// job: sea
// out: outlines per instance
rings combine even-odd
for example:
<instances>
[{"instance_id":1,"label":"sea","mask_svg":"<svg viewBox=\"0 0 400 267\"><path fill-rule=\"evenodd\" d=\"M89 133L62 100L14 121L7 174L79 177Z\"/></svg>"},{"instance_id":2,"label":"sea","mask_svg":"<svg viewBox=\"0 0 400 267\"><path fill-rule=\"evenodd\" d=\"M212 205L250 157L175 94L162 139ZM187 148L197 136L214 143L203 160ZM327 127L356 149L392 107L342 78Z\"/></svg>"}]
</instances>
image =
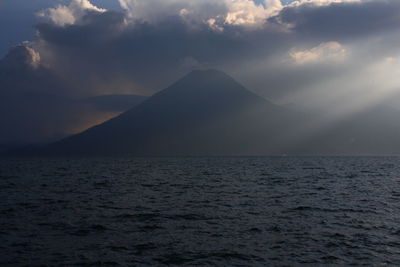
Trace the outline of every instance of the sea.
<instances>
[{"instance_id":1,"label":"sea","mask_svg":"<svg viewBox=\"0 0 400 267\"><path fill-rule=\"evenodd\" d=\"M359 266L400 266L400 157L199 157L177 158L128 158L0 158L0 266L322 266Z\"/></svg>"}]
</instances>

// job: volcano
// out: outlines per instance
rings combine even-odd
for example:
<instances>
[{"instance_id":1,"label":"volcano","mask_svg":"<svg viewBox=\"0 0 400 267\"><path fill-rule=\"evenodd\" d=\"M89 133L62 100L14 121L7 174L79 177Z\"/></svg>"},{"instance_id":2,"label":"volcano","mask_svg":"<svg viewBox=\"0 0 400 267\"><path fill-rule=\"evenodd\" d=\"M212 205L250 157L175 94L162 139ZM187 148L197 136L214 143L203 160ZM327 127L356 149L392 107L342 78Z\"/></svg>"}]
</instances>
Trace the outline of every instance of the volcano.
<instances>
[{"instance_id":1,"label":"volcano","mask_svg":"<svg viewBox=\"0 0 400 267\"><path fill-rule=\"evenodd\" d=\"M220 71L214 70L198 70L190 73L164 90L160 91L137 106L119 116L104 123L50 145L43 149L45 154L58 155L133 155L137 156L220 155L236 155L273 154L280 150L282 142L282 133L287 125L293 125L296 120L296 115L272 103L248 90L228 75Z\"/></svg>"}]
</instances>

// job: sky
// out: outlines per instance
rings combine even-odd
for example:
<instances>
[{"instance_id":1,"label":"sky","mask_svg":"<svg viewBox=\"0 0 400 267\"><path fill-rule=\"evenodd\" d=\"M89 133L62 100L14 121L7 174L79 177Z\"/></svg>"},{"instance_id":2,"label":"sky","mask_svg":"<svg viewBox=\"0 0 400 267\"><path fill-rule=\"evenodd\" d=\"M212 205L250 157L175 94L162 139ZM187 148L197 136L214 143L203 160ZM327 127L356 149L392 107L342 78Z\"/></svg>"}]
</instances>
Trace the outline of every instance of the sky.
<instances>
[{"instance_id":1,"label":"sky","mask_svg":"<svg viewBox=\"0 0 400 267\"><path fill-rule=\"evenodd\" d=\"M10 47L23 41L33 39L35 34L35 24L40 22L40 19L37 15L38 12L46 8L54 6L58 4L65 4L67 0L28 0L30 1L22 0L0 0L0 32L3 33L0 37L0 57L3 57L8 51ZM92 3L98 7L117 10L122 8L121 7L117 0L92 0ZM283 3L291 2L291 0L287 0ZM257 3L261 3L263 0L258 0Z\"/></svg>"},{"instance_id":2,"label":"sky","mask_svg":"<svg viewBox=\"0 0 400 267\"><path fill-rule=\"evenodd\" d=\"M10 125L8 133L0 135L0 143L47 140L76 132L116 114L101 114L93 115L93 111L84 111L67 101L108 94L135 94L149 96L171 84L193 69L215 68L226 72L252 91L278 104L316 112L323 110L332 121L369 108L382 105L400 108L400 94L398 86L400 82L399 46L400 36L400 2L395 0L301 0L286 2L278 0L261 0L256 3L249 0L31 0L1 0L0 11L0 70L1 94L9 106L14 101L21 103L33 96L44 95L52 100L42 97L40 105L44 109L33 126L25 123L26 114L21 117L19 127ZM34 127L39 130L34 139L21 134L21 128ZM55 98L69 107L56 112L48 112L54 107ZM10 115L1 114L0 120L2 124L11 123ZM41 123L48 113L53 113L59 122L55 126L54 118ZM16 131L20 136L14 139ZM76 117L82 118L78 124Z\"/></svg>"},{"instance_id":3,"label":"sky","mask_svg":"<svg viewBox=\"0 0 400 267\"><path fill-rule=\"evenodd\" d=\"M62 0L28 0L30 1L22 0L0 0L0 31L2 34L0 37L0 57L3 57L8 51L10 47L24 41L33 39L35 35L35 24L40 22L40 17L36 16L38 12L46 8L54 6L54 5L66 3L68 1ZM112 9L117 9L120 7L117 1L109 0L97 0L92 2L102 7Z\"/></svg>"}]
</instances>

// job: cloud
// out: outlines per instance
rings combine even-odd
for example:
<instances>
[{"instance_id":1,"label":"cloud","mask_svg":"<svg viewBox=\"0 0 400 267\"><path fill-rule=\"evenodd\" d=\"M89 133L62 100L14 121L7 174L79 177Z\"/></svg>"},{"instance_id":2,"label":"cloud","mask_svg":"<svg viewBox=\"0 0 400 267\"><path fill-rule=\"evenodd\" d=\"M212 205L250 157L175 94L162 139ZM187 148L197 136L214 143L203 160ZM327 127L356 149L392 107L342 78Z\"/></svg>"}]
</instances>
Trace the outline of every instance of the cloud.
<instances>
[{"instance_id":1,"label":"cloud","mask_svg":"<svg viewBox=\"0 0 400 267\"><path fill-rule=\"evenodd\" d=\"M264 23L266 19L276 14L281 10L283 6L279 0L266 0L261 4L257 4L251 0L205 0L201 1L185 0L149 0L145 1L135 0L119 0L122 7L126 10L129 17L135 19L152 23L156 23L168 17L179 16L192 23L213 22L210 24L220 27L225 24L230 25L260 25Z\"/></svg>"},{"instance_id":2,"label":"cloud","mask_svg":"<svg viewBox=\"0 0 400 267\"><path fill-rule=\"evenodd\" d=\"M322 6L326 6L331 4L340 3L349 3L360 2L363 0L297 0L292 2L287 6L292 6L290 7L296 6L307 5Z\"/></svg>"},{"instance_id":3,"label":"cloud","mask_svg":"<svg viewBox=\"0 0 400 267\"><path fill-rule=\"evenodd\" d=\"M269 29L247 30L238 25L225 26L222 32L209 27L206 23L197 25L195 28L184 19L180 17L170 17L157 24L137 21L126 25L126 17L124 13L110 11L102 13L89 13L82 19L82 23L63 27L46 23L38 26L40 39L37 48L41 53L43 59L61 76L68 82L72 81L66 77L74 77L77 87L76 92L90 94L90 90L94 90L98 93L104 90L129 90L143 94L149 94L164 87L184 74L180 66L184 59L190 57L194 58L199 62L206 62L211 66L222 68L231 61L235 61L249 57L258 57L259 49L269 48L265 53L273 53L273 47L279 45L272 41L266 47L264 41L259 39L261 31L266 39L275 37L276 41L284 37ZM155 80L149 77L158 77Z\"/></svg>"},{"instance_id":4,"label":"cloud","mask_svg":"<svg viewBox=\"0 0 400 267\"><path fill-rule=\"evenodd\" d=\"M266 0L263 5L258 5L250 0L245 1L227 1L228 11L225 19L225 23L229 24L238 25L260 25L264 24L267 19L278 14L282 10L283 6L280 0Z\"/></svg>"},{"instance_id":5,"label":"cloud","mask_svg":"<svg viewBox=\"0 0 400 267\"><path fill-rule=\"evenodd\" d=\"M30 67L35 69L39 67L41 63L40 53L34 49L31 45L31 43L26 41L19 45L12 47L10 51L7 56L1 62L0 67L4 71L6 68L16 70L22 67L22 66L26 67Z\"/></svg>"},{"instance_id":6,"label":"cloud","mask_svg":"<svg viewBox=\"0 0 400 267\"><path fill-rule=\"evenodd\" d=\"M320 62L342 62L346 59L347 51L340 43L333 41L329 42L326 42L319 45L310 49L300 50L295 48L290 51L290 56L296 64L306 64Z\"/></svg>"},{"instance_id":7,"label":"cloud","mask_svg":"<svg viewBox=\"0 0 400 267\"><path fill-rule=\"evenodd\" d=\"M325 5L305 4L306 2L300 5L292 4L282 10L273 20L292 25L292 31L297 34L301 35L305 38L317 39L321 41L331 40L335 40L339 42L347 42L356 40L358 38L373 38L378 35L392 31L397 31L400 23L400 18L397 11L400 10L400 2L396 1L383 1L361 0L359 1L326 1L331 4ZM313 3L319 3L319 1L313 1Z\"/></svg>"},{"instance_id":8,"label":"cloud","mask_svg":"<svg viewBox=\"0 0 400 267\"><path fill-rule=\"evenodd\" d=\"M69 84L70 93L84 95L93 95L101 93L138 93L148 95L165 87L183 75L188 66L207 66L224 70L234 75L244 83L267 96L278 96L279 91L288 92L285 88L293 87L293 81L277 78L289 73L293 76L292 80L300 79L291 90L299 90L330 76L332 72L355 72L365 65L372 64L379 59L396 53L398 36L393 32L398 29L400 4L389 1L317 1L299 1L284 5L279 1L265 1L261 4L245 0L230 1L222 0L188 1L178 0L119 0L124 11L87 12L72 25L65 25L61 27L57 24L45 23L38 25L39 38L36 48L40 53L42 60ZM346 65L337 70L335 66L326 66L328 73L320 73L323 68L318 65L345 61ZM307 73L320 72L317 80ZM281 62L289 56L291 61ZM296 68L292 69L292 62L296 62ZM354 70L348 70L347 66L353 66ZM270 82L273 86L267 86Z\"/></svg>"},{"instance_id":9,"label":"cloud","mask_svg":"<svg viewBox=\"0 0 400 267\"><path fill-rule=\"evenodd\" d=\"M265 0L260 3L250 0L205 0L201 1L193 0L145 0L119 0L121 7L125 9L129 17L138 20L155 23L168 17L175 16L181 16L189 21L198 23L205 22L212 22L211 25L218 25L218 30L225 25L260 26L265 24L266 20L279 14L285 7L299 7L304 5L323 6L327 6L334 3L344 3L359 2L362 0L303 0L295 1L285 5L279 0Z\"/></svg>"},{"instance_id":10,"label":"cloud","mask_svg":"<svg viewBox=\"0 0 400 267\"><path fill-rule=\"evenodd\" d=\"M39 16L47 18L51 20L55 24L61 26L69 25L74 24L82 18L88 11L97 12L104 12L107 10L99 8L95 6L88 0L71 0L70 5L59 5L54 8L49 8L45 10L38 13Z\"/></svg>"},{"instance_id":11,"label":"cloud","mask_svg":"<svg viewBox=\"0 0 400 267\"><path fill-rule=\"evenodd\" d=\"M200 62L196 59L190 56L186 57L182 60L181 67L185 69L186 70L206 69L210 67L209 66L207 63L202 63Z\"/></svg>"}]
</instances>

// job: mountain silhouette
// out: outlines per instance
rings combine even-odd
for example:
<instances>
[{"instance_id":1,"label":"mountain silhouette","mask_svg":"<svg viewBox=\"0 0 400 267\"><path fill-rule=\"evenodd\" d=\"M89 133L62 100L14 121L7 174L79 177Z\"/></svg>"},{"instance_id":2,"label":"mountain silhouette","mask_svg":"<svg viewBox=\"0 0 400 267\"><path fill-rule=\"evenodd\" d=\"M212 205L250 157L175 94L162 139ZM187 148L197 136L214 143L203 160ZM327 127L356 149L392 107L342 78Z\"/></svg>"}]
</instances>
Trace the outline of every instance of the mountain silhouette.
<instances>
[{"instance_id":1,"label":"mountain silhouette","mask_svg":"<svg viewBox=\"0 0 400 267\"><path fill-rule=\"evenodd\" d=\"M400 153L400 143L396 141L400 135L399 110L385 107L376 107L344 117L337 121L325 120L324 114L300 112L294 108L287 108L276 105L246 89L227 74L216 70L207 70L192 72L167 88L146 99L133 96L126 99L127 103L133 103L136 98L139 104L118 116L83 132L42 147L28 147L16 150L12 154L56 156L154 156L271 155L371 155L394 154ZM82 100L100 108L108 109L125 104L124 96L102 96Z\"/></svg>"},{"instance_id":2,"label":"mountain silhouette","mask_svg":"<svg viewBox=\"0 0 400 267\"><path fill-rule=\"evenodd\" d=\"M137 106L117 117L84 132L70 137L48 146L42 151L47 154L64 155L127 155L150 156L195 155L240 155L274 153L279 146L278 140L285 126L294 124L298 115L277 106L249 91L225 73L215 70L198 71L190 73L169 87L157 93Z\"/></svg>"}]
</instances>

